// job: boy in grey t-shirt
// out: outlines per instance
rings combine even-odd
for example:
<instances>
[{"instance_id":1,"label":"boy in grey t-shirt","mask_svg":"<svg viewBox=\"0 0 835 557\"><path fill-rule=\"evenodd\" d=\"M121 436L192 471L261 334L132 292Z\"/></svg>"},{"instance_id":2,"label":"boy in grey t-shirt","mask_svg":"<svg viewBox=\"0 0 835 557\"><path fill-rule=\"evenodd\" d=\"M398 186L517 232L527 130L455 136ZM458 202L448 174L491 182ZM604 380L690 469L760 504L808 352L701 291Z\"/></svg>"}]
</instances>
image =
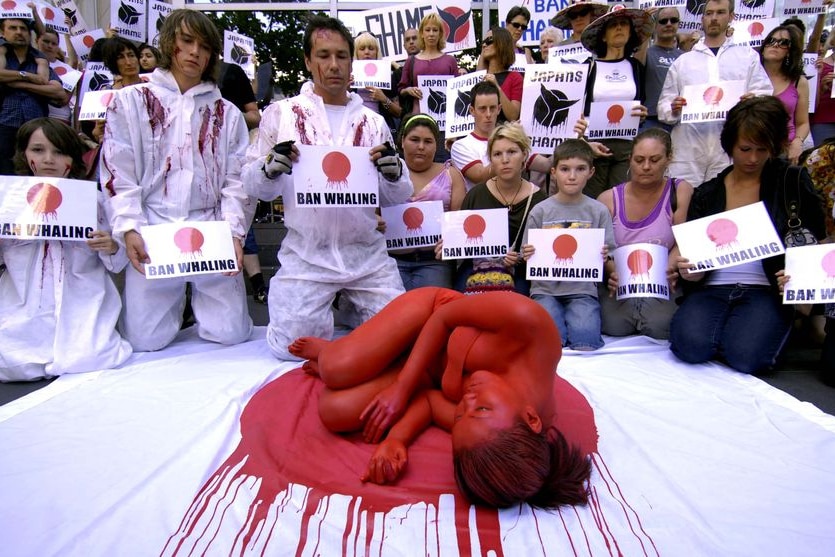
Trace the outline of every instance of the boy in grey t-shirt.
<instances>
[{"instance_id":1,"label":"boy in grey t-shirt","mask_svg":"<svg viewBox=\"0 0 835 557\"><path fill-rule=\"evenodd\" d=\"M526 260L535 252L535 247L528 243L528 231L532 229L553 228L601 228L605 230L605 244L601 246L603 257L607 255L609 247L614 247L612 220L607 208L601 203L583 194L584 187L594 172L592 151L586 142L576 139L569 139L560 144L554 151L551 175L558 187L557 193L532 208L527 220L522 253ZM600 304L597 298L597 286L594 282L550 281L532 280L531 285L531 297L546 309L554 320L559 330L563 345L576 350L596 350L604 344L601 334Z\"/></svg>"}]
</instances>

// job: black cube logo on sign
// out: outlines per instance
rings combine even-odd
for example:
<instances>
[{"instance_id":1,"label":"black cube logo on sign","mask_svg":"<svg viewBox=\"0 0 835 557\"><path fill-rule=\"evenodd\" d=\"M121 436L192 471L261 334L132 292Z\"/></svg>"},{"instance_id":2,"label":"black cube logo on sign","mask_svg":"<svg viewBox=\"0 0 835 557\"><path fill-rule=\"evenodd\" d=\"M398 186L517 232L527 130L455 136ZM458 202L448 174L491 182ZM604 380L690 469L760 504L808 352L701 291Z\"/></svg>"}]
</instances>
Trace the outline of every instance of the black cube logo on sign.
<instances>
[{"instance_id":1,"label":"black cube logo on sign","mask_svg":"<svg viewBox=\"0 0 835 557\"><path fill-rule=\"evenodd\" d=\"M231 57L233 62L239 65L245 65L249 63L250 57L253 55L247 50L235 42L231 50Z\"/></svg>"},{"instance_id":2,"label":"black cube logo on sign","mask_svg":"<svg viewBox=\"0 0 835 557\"><path fill-rule=\"evenodd\" d=\"M118 16L120 21L127 25L134 25L138 23L141 12L140 12L130 5L121 2L118 12Z\"/></svg>"},{"instance_id":3,"label":"black cube logo on sign","mask_svg":"<svg viewBox=\"0 0 835 557\"><path fill-rule=\"evenodd\" d=\"M453 6L445 9L438 8L438 14L444 25L446 33L446 42L451 43L459 43L466 39L469 31L469 21L471 10L464 12L458 7Z\"/></svg>"},{"instance_id":4,"label":"black cube logo on sign","mask_svg":"<svg viewBox=\"0 0 835 557\"><path fill-rule=\"evenodd\" d=\"M97 91L105 89L109 87L112 80L104 74L95 72L90 80L88 88L91 91Z\"/></svg>"},{"instance_id":5,"label":"black cube logo on sign","mask_svg":"<svg viewBox=\"0 0 835 557\"><path fill-rule=\"evenodd\" d=\"M78 21L76 11L68 8L63 8L62 10L65 16L69 22L71 27L77 26Z\"/></svg>"},{"instance_id":6,"label":"black cube logo on sign","mask_svg":"<svg viewBox=\"0 0 835 557\"><path fill-rule=\"evenodd\" d=\"M446 110L446 95L445 91L439 91L430 89L427 101L427 105L430 111L437 114L444 114Z\"/></svg>"},{"instance_id":7,"label":"black cube logo on sign","mask_svg":"<svg viewBox=\"0 0 835 557\"><path fill-rule=\"evenodd\" d=\"M571 100L567 99L566 95L560 91L556 90L551 90L541 85L540 95L537 99L534 104L533 116L535 121L545 127L556 127L565 124L571 106L578 102L578 99Z\"/></svg>"},{"instance_id":8,"label":"black cube logo on sign","mask_svg":"<svg viewBox=\"0 0 835 557\"><path fill-rule=\"evenodd\" d=\"M454 109L456 115L463 118L467 117L471 100L471 93L468 91L458 91L457 98L455 102Z\"/></svg>"}]
</instances>

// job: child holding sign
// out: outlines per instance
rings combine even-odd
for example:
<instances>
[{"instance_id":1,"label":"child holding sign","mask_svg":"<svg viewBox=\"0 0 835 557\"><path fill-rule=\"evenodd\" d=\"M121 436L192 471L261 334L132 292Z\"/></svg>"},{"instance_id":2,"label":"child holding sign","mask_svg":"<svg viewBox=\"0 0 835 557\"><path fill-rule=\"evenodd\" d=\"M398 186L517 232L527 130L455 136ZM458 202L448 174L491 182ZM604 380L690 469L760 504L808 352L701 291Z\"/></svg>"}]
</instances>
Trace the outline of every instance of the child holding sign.
<instances>
[{"instance_id":1,"label":"child holding sign","mask_svg":"<svg viewBox=\"0 0 835 557\"><path fill-rule=\"evenodd\" d=\"M525 240L521 251L527 261L535 252L535 247L528 242L528 233L531 229L558 228L604 229L605 244L602 248L605 256L614 244L612 220L603 204L583 194L583 189L594 172L593 161L594 155L588 144L581 140L569 139L557 146L554 152L551 175L558 188L557 193L533 208L527 220ZM593 282L532 280L531 285L531 297L546 309L557 324L563 345L576 350L595 350L602 347L600 305L597 298L597 285ZM557 258L566 258L558 253ZM603 279L599 274L597 281Z\"/></svg>"},{"instance_id":2,"label":"child holding sign","mask_svg":"<svg viewBox=\"0 0 835 557\"><path fill-rule=\"evenodd\" d=\"M42 377L112 368L120 365L131 355L131 347L115 330L121 307L119 295L107 271L119 272L128 263L125 254L111 238L103 208L104 196L98 191L98 228L87 241L0 239L0 258L8 267L0 278L0 306L4 307L0 321L0 381L34 380ZM39 118L25 123L18 132L15 160L17 174L62 178L78 178L86 175L82 157L84 146L74 131L65 124L49 118Z\"/></svg>"}]
</instances>

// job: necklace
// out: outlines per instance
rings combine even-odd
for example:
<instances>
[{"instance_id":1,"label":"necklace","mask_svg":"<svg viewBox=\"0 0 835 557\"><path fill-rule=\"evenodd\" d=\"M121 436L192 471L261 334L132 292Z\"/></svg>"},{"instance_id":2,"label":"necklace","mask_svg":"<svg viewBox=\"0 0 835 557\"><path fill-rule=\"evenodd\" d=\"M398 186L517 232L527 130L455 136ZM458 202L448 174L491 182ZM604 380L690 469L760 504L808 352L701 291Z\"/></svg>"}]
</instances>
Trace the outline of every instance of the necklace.
<instances>
[{"instance_id":1,"label":"necklace","mask_svg":"<svg viewBox=\"0 0 835 557\"><path fill-rule=\"evenodd\" d=\"M493 178L494 182L494 186L498 194L501 196L503 204L508 208L512 207L513 203L521 190L522 186L524 182L524 179L521 179L516 191L509 201L507 199L499 187L497 178Z\"/></svg>"}]
</instances>

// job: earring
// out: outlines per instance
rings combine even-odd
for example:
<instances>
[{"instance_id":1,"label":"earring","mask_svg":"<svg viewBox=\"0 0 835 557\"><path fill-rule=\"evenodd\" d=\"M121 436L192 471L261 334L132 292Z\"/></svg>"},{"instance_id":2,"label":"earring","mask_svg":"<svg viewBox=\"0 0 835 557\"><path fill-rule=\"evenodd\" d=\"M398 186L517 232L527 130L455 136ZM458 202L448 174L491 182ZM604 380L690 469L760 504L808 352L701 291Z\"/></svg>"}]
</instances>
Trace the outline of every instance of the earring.
<instances>
[{"instance_id":1,"label":"earring","mask_svg":"<svg viewBox=\"0 0 835 557\"><path fill-rule=\"evenodd\" d=\"M784 66L789 67L790 63L789 56L786 56L784 59Z\"/></svg>"}]
</instances>

